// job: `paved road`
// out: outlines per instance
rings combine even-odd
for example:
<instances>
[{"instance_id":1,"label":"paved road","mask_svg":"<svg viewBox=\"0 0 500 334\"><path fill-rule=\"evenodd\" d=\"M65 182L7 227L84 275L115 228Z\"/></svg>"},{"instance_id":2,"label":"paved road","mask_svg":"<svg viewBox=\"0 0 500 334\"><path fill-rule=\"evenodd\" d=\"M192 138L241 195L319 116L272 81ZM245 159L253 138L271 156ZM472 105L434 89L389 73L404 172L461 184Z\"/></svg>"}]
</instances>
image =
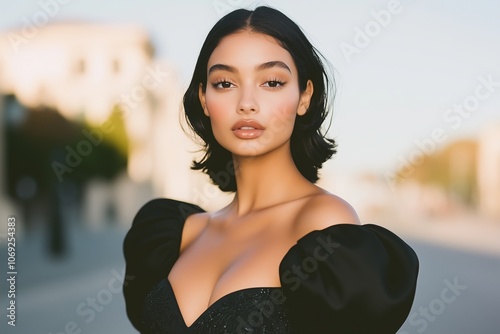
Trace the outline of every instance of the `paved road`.
<instances>
[{"instance_id":1,"label":"paved road","mask_svg":"<svg viewBox=\"0 0 500 334\"><path fill-rule=\"evenodd\" d=\"M431 334L500 334L500 257L489 256L452 249L438 247L423 243L409 242L415 249L420 259L421 267L417 288L416 299L409 317L399 333L404 334L424 333Z\"/></svg>"},{"instance_id":2,"label":"paved road","mask_svg":"<svg viewBox=\"0 0 500 334\"><path fill-rule=\"evenodd\" d=\"M124 267L121 250L124 231L110 229L97 233L74 228L69 236L71 246L69 254L65 258L57 260L47 258L43 251L44 247L43 239L38 235L24 238L18 242L17 312L16 327L7 326L5 310L6 305L5 280L2 278L1 313L0 333L43 334L61 334L76 333L87 334L118 333L122 334L137 333L131 326L124 312L124 303L119 282L122 278ZM500 334L500 258L434 246L416 241L409 241L420 257L421 266L416 299L410 316L399 334L425 333L430 334ZM5 263L5 252L2 248L1 263Z\"/></svg>"}]
</instances>

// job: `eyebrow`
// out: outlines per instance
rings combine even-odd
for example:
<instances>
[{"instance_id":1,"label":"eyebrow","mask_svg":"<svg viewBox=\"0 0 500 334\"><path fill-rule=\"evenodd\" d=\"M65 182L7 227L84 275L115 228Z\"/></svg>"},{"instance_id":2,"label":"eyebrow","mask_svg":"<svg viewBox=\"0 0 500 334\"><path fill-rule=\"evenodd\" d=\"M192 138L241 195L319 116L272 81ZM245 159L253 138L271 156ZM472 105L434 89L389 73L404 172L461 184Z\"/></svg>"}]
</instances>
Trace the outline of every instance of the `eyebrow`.
<instances>
[{"instance_id":1,"label":"eyebrow","mask_svg":"<svg viewBox=\"0 0 500 334\"><path fill-rule=\"evenodd\" d=\"M291 74L291 70L290 69L284 62L280 61L270 61L257 66L257 70L259 71L276 67L282 68L290 72Z\"/></svg>"},{"instance_id":2,"label":"eyebrow","mask_svg":"<svg viewBox=\"0 0 500 334\"><path fill-rule=\"evenodd\" d=\"M238 71L235 67L228 65L220 64L216 64L212 66L211 66L208 72L208 74L209 74L215 71L225 71L233 73L239 72Z\"/></svg>"},{"instance_id":3,"label":"eyebrow","mask_svg":"<svg viewBox=\"0 0 500 334\"><path fill-rule=\"evenodd\" d=\"M283 68L284 69L291 73L290 69L284 62L280 61L271 61L260 64L256 67L256 71L260 71L268 69L275 67ZM215 71L226 71L232 73L236 73L239 71L236 67L228 65L222 64L216 64L212 66L211 66L208 72L208 74L210 74Z\"/></svg>"}]
</instances>

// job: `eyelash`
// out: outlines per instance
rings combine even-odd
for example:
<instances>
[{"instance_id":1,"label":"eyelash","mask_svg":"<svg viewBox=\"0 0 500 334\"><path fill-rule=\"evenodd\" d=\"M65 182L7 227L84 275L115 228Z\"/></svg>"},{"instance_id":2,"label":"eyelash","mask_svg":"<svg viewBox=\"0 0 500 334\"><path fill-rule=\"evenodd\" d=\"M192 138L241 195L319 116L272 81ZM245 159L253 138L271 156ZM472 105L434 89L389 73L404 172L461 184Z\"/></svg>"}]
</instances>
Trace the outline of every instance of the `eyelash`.
<instances>
[{"instance_id":1,"label":"eyelash","mask_svg":"<svg viewBox=\"0 0 500 334\"><path fill-rule=\"evenodd\" d=\"M274 80L269 80L264 83L268 84L267 88L268 87L272 89L276 89L282 87L286 84L286 82L278 79L272 79ZM269 86L269 83L273 83L279 85L274 87Z\"/></svg>"},{"instance_id":2,"label":"eyelash","mask_svg":"<svg viewBox=\"0 0 500 334\"><path fill-rule=\"evenodd\" d=\"M287 82L277 79L272 79L274 80L269 80L264 83L268 85L264 87L267 87L271 89L277 89L284 86ZM222 90L233 88L231 87L223 87L220 85L227 84L233 85L235 84L226 79L221 79L212 83L212 87L215 89ZM277 86L271 86L268 84L272 83Z\"/></svg>"},{"instance_id":3,"label":"eyelash","mask_svg":"<svg viewBox=\"0 0 500 334\"><path fill-rule=\"evenodd\" d=\"M212 83L213 88L222 90L223 89L228 89L232 87L220 87L221 84L227 84L234 85L233 83L228 80L224 79L220 79L215 82Z\"/></svg>"}]
</instances>

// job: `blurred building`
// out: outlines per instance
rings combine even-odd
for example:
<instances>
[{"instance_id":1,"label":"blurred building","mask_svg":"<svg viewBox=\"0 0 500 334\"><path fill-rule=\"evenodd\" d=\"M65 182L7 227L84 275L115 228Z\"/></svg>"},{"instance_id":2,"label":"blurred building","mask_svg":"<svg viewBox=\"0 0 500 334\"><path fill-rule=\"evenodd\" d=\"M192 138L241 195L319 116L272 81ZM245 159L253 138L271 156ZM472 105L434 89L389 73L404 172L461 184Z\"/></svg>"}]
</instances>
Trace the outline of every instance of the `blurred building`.
<instances>
[{"instance_id":1,"label":"blurred building","mask_svg":"<svg viewBox=\"0 0 500 334\"><path fill-rule=\"evenodd\" d=\"M408 164L401 167L397 174L396 199L403 211L416 216L445 215L457 214L476 205L476 176L477 142L472 139L461 139L450 143L440 148L431 154L422 154L420 159L412 164Z\"/></svg>"},{"instance_id":2,"label":"blurred building","mask_svg":"<svg viewBox=\"0 0 500 334\"><path fill-rule=\"evenodd\" d=\"M325 173L321 175L318 185L339 196L345 200L353 206L362 222L367 223L379 219L383 219L383 217L391 207L392 203L392 194L383 177L373 172L368 171L359 173L353 173L349 171L335 170L332 169L330 173Z\"/></svg>"},{"instance_id":3,"label":"blurred building","mask_svg":"<svg viewBox=\"0 0 500 334\"><path fill-rule=\"evenodd\" d=\"M500 219L500 124L494 124L485 129L479 136L479 148L477 165L478 173L479 210L485 215Z\"/></svg>"},{"instance_id":4,"label":"blurred building","mask_svg":"<svg viewBox=\"0 0 500 334\"><path fill-rule=\"evenodd\" d=\"M461 139L452 142L430 155L424 155L419 165L403 166L398 174L396 190L398 201L406 211L419 215L454 215L466 212L474 212L485 217L500 219L500 125L496 124L483 129L478 135L478 139Z\"/></svg>"},{"instance_id":5,"label":"blurred building","mask_svg":"<svg viewBox=\"0 0 500 334\"><path fill-rule=\"evenodd\" d=\"M106 208L112 205L120 221L128 226L139 206L153 197L162 196L197 202L208 207L220 199L220 193L207 183L203 175L188 170L194 153L198 148L186 135L181 128L182 90L172 67L166 62L160 62L154 58L154 50L147 31L136 26L77 23L58 23L39 28L36 34L27 35L25 30L12 30L0 34L0 96L14 97L24 109L43 113L46 109L54 110L70 122L89 125L92 130L81 131L79 142L66 146L65 157L51 161L55 176L61 184L68 175L79 168L78 164L68 167L67 162L79 153L82 161L92 155L92 149L109 140L119 149L124 149L128 159L126 172L111 182L97 178L87 183L84 195L84 220L92 224L99 225L106 220ZM21 121L23 116L14 107L0 108L0 118ZM108 121L114 118L123 124L126 140L120 138ZM5 144L0 140L0 153L5 152ZM52 133L62 132L62 128L52 128ZM0 177L0 186L5 187Z\"/></svg>"}]
</instances>

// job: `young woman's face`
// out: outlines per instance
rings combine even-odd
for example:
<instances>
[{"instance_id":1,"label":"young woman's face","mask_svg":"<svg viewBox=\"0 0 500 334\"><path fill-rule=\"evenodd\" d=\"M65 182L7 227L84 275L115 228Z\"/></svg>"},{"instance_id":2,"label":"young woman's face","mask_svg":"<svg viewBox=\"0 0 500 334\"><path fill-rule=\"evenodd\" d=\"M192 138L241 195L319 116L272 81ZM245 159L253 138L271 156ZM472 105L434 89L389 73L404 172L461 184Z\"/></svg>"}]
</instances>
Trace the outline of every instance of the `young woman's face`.
<instances>
[{"instance_id":1,"label":"young woman's face","mask_svg":"<svg viewBox=\"0 0 500 334\"><path fill-rule=\"evenodd\" d=\"M208 59L207 74L207 85L205 93L200 86L199 96L205 113L210 119L214 135L219 144L237 156L255 156L264 154L289 144L296 116L306 113L313 90L312 83L308 82L306 90L301 94L298 82L298 74L292 56L270 36L247 31L243 31L224 37Z\"/></svg>"}]
</instances>

